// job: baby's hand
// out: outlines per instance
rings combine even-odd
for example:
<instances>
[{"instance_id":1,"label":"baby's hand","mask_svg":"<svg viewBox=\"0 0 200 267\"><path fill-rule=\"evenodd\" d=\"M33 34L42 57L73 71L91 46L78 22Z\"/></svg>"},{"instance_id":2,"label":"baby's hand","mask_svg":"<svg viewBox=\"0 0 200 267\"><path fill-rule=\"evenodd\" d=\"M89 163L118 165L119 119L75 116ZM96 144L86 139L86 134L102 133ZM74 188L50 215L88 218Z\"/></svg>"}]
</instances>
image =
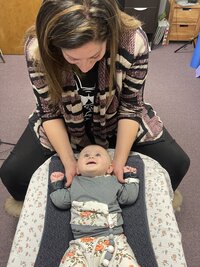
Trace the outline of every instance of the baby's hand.
<instances>
[{"instance_id":1,"label":"baby's hand","mask_svg":"<svg viewBox=\"0 0 200 267\"><path fill-rule=\"evenodd\" d=\"M64 179L64 173L60 172L53 172L50 177L51 183L58 181L60 181Z\"/></svg>"},{"instance_id":2,"label":"baby's hand","mask_svg":"<svg viewBox=\"0 0 200 267\"><path fill-rule=\"evenodd\" d=\"M133 172L135 175L137 173L137 169L133 167L129 166L124 166L123 169L124 173L131 172Z\"/></svg>"}]
</instances>

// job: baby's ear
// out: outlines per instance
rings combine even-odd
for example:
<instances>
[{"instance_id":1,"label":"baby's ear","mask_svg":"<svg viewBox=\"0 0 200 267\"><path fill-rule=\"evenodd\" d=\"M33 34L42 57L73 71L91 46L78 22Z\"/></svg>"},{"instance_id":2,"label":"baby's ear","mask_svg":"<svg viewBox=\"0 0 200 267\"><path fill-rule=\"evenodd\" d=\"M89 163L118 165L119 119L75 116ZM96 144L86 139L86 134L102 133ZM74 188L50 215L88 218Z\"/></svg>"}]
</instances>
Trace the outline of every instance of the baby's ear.
<instances>
[{"instance_id":1,"label":"baby's ear","mask_svg":"<svg viewBox=\"0 0 200 267\"><path fill-rule=\"evenodd\" d=\"M107 174L111 174L113 172L113 168L112 164L110 164L107 170Z\"/></svg>"}]
</instances>

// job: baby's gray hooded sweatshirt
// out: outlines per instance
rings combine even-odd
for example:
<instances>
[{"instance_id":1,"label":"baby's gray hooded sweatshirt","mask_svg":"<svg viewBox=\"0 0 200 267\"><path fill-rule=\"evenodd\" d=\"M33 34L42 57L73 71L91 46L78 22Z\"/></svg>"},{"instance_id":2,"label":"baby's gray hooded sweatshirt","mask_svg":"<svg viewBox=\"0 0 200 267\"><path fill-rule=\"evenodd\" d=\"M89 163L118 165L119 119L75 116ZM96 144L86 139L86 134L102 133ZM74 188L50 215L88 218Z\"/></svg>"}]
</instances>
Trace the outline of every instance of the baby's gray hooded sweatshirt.
<instances>
[{"instance_id":1,"label":"baby's gray hooded sweatshirt","mask_svg":"<svg viewBox=\"0 0 200 267\"><path fill-rule=\"evenodd\" d=\"M124 184L119 183L116 176L108 175L103 176L90 177L80 176L75 176L70 188L63 188L53 191L50 195L51 199L55 206L61 209L69 209L71 206L71 226L74 237L76 239L87 236L108 236L112 227L112 234L119 234L123 233L122 224L123 226L122 211L119 205L129 205L134 203L138 197L139 187L139 179L136 177L126 178Z\"/></svg>"}]
</instances>

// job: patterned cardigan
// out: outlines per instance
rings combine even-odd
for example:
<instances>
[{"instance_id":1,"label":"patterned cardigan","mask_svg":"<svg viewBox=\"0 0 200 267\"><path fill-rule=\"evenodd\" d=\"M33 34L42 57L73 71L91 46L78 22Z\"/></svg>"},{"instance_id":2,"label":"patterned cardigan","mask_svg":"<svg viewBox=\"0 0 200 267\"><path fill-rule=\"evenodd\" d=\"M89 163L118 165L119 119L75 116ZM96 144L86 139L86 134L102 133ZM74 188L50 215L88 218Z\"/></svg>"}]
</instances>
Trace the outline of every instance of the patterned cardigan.
<instances>
[{"instance_id":1,"label":"patterned cardigan","mask_svg":"<svg viewBox=\"0 0 200 267\"><path fill-rule=\"evenodd\" d=\"M146 35L142 29L138 28L137 30L128 30L122 33L116 61L116 80L111 93L111 98L109 95L109 64L110 60L108 52L99 62L98 69L97 93L94 98L93 116L91 128L96 143L106 148L108 147L108 139L115 135L117 130L117 121L124 118L137 121L140 125L135 143L142 142L153 141L157 139L161 136L163 128L163 123L149 104L144 103L143 98L143 94L145 82L147 76L149 47ZM56 105L53 106L50 102L50 97L48 93L48 86L45 79L45 75L37 70L34 63L36 57L38 44L37 39L33 38L27 41L25 47L25 52L30 80L36 99L36 109L29 119L29 123L34 132L42 145L47 148L53 150L42 126L43 121L59 118L63 118L71 141L72 148L76 149L80 146L83 147L90 143L85 131L84 120L81 98L78 93L73 73L67 72L64 75L65 78L61 101Z\"/></svg>"}]
</instances>

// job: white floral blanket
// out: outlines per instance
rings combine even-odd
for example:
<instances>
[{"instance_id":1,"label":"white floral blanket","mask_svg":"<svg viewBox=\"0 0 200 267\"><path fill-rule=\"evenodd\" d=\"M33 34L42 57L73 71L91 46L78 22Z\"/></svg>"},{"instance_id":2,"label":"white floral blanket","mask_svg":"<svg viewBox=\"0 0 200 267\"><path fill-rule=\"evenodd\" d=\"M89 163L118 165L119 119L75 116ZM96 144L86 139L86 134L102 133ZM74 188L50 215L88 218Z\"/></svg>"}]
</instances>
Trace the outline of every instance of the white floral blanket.
<instances>
[{"instance_id":1,"label":"white floral blanket","mask_svg":"<svg viewBox=\"0 0 200 267\"><path fill-rule=\"evenodd\" d=\"M157 262L159 267L185 267L187 266L182 246L181 236L172 207L172 200L173 194L168 173L154 160L148 157L138 153L133 153L134 155L138 154L143 160L145 164L145 195L148 221L150 232L150 236ZM43 232L46 207L48 178L49 159L35 172L31 180L16 231L8 262L7 267L29 267L34 266L41 242Z\"/></svg>"}]
</instances>

